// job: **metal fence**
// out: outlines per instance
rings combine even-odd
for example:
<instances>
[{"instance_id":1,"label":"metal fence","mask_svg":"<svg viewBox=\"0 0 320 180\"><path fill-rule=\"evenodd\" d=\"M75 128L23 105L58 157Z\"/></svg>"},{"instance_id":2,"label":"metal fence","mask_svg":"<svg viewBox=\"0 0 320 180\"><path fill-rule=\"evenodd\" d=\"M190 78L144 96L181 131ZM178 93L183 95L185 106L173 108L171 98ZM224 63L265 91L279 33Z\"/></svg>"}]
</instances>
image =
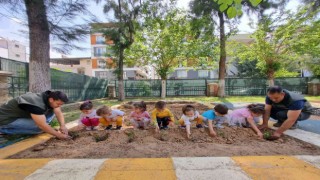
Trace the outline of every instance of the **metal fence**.
<instances>
[{"instance_id":1,"label":"metal fence","mask_svg":"<svg viewBox=\"0 0 320 180\"><path fill-rule=\"evenodd\" d=\"M51 84L52 90L58 90L66 93L69 98L70 102L80 101L88 99L93 99L102 98L106 96L108 81L104 79L100 79L83 75L51 69ZM28 92L28 63L21 62L3 58L0 57L0 70L13 72L13 76L8 78L9 90L9 95L13 98Z\"/></svg>"},{"instance_id":2,"label":"metal fence","mask_svg":"<svg viewBox=\"0 0 320 180\"><path fill-rule=\"evenodd\" d=\"M225 78L225 94L229 96L262 96L266 95L267 90L268 86L267 79L259 78ZM171 80L171 79L166 81L166 96L170 97L175 96L206 96L207 88L208 83L218 83L218 79L187 79ZM128 97L161 97L161 80L124 80L125 96ZM285 89L301 94L307 94L308 90L308 82L316 80L319 81L320 79L319 77L289 77L284 78L275 78L275 85L279 85ZM116 88L116 94L118 97L118 81L114 81Z\"/></svg>"}]
</instances>

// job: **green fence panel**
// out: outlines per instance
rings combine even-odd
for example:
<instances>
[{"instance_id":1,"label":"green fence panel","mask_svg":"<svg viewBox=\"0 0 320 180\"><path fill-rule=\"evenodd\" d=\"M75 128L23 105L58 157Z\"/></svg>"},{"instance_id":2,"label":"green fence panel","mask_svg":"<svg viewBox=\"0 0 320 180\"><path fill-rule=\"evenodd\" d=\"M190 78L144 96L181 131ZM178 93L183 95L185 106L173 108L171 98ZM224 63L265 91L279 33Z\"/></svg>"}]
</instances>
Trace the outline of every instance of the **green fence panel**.
<instances>
[{"instance_id":1,"label":"green fence panel","mask_svg":"<svg viewBox=\"0 0 320 180\"><path fill-rule=\"evenodd\" d=\"M161 80L124 80L125 97L160 97L161 95ZM116 89L116 96L118 96L119 89L118 86L119 86L118 81L114 81L114 82Z\"/></svg>"},{"instance_id":2,"label":"green fence panel","mask_svg":"<svg viewBox=\"0 0 320 180\"><path fill-rule=\"evenodd\" d=\"M205 79L193 80L195 79L177 80L173 80L169 79L171 80L166 80L166 96L205 96L206 94L206 81Z\"/></svg>"},{"instance_id":3,"label":"green fence panel","mask_svg":"<svg viewBox=\"0 0 320 180\"><path fill-rule=\"evenodd\" d=\"M99 79L95 77L91 77L84 75L67 72L60 71L55 69L51 69L51 90L57 91L58 90L66 93L70 101L71 102L80 101L90 99L94 99L106 97L108 82L106 79ZM9 95L13 98L19 96L28 92L28 63L21 62L8 59L0 58L0 70L9 71L13 73L13 76L8 78L9 90Z\"/></svg>"},{"instance_id":4,"label":"green fence panel","mask_svg":"<svg viewBox=\"0 0 320 180\"><path fill-rule=\"evenodd\" d=\"M266 79L254 78L226 78L225 83L225 94L231 96L242 96L255 95L257 96L266 94L267 87L267 83Z\"/></svg>"}]
</instances>

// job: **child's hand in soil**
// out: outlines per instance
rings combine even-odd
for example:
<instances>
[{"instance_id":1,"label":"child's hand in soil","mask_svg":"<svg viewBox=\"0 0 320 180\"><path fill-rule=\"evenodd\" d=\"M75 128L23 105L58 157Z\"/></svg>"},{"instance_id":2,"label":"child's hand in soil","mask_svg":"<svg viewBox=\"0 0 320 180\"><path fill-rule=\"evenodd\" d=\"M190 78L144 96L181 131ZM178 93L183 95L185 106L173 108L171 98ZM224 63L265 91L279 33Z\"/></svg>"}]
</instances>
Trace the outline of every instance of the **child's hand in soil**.
<instances>
[{"instance_id":1,"label":"child's hand in soil","mask_svg":"<svg viewBox=\"0 0 320 180\"><path fill-rule=\"evenodd\" d=\"M212 137L215 137L217 135L216 132L211 132L208 134Z\"/></svg>"},{"instance_id":2,"label":"child's hand in soil","mask_svg":"<svg viewBox=\"0 0 320 180\"><path fill-rule=\"evenodd\" d=\"M188 133L187 136L188 139L191 139L191 133Z\"/></svg>"},{"instance_id":3,"label":"child's hand in soil","mask_svg":"<svg viewBox=\"0 0 320 180\"><path fill-rule=\"evenodd\" d=\"M155 127L155 130L158 134L159 130L159 126L157 124Z\"/></svg>"},{"instance_id":4,"label":"child's hand in soil","mask_svg":"<svg viewBox=\"0 0 320 180\"><path fill-rule=\"evenodd\" d=\"M175 127L175 124L172 122L170 122L169 125L171 127Z\"/></svg>"},{"instance_id":5,"label":"child's hand in soil","mask_svg":"<svg viewBox=\"0 0 320 180\"><path fill-rule=\"evenodd\" d=\"M259 139L263 139L263 134L260 132L258 132L257 135L259 138Z\"/></svg>"}]
</instances>

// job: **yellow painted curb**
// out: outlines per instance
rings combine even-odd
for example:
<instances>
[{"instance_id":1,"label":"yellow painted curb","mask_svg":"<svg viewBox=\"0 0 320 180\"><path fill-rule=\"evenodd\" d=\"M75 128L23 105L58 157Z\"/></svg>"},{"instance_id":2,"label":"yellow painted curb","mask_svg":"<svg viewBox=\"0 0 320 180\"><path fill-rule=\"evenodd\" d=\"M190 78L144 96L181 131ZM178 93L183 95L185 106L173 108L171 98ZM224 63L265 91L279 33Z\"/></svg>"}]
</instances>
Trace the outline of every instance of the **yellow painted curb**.
<instances>
[{"instance_id":1,"label":"yellow painted curb","mask_svg":"<svg viewBox=\"0 0 320 180\"><path fill-rule=\"evenodd\" d=\"M1 179L6 180L14 180L23 179L38 169L42 167L46 164L53 159L4 159L6 160L0 159L0 175Z\"/></svg>"},{"instance_id":2,"label":"yellow painted curb","mask_svg":"<svg viewBox=\"0 0 320 180\"><path fill-rule=\"evenodd\" d=\"M176 178L173 162L171 158L145 158L133 159L109 159L104 162L94 179L101 180L107 179L110 180L128 180L126 179L135 180L151 180L149 179L156 180L175 180Z\"/></svg>"},{"instance_id":3,"label":"yellow painted curb","mask_svg":"<svg viewBox=\"0 0 320 180\"><path fill-rule=\"evenodd\" d=\"M35 136L16 143L0 149L0 159L4 159L10 156L27 149L36 145L40 143L43 143L50 139L52 136L48 134L42 134Z\"/></svg>"},{"instance_id":4,"label":"yellow painted curb","mask_svg":"<svg viewBox=\"0 0 320 180\"><path fill-rule=\"evenodd\" d=\"M279 180L284 179L297 180L306 179L311 180L316 179L320 179L320 170L313 166L305 162L294 157L288 156L246 156L242 157L238 156L239 157L231 157L250 177L254 179L265 180L273 179Z\"/></svg>"}]
</instances>

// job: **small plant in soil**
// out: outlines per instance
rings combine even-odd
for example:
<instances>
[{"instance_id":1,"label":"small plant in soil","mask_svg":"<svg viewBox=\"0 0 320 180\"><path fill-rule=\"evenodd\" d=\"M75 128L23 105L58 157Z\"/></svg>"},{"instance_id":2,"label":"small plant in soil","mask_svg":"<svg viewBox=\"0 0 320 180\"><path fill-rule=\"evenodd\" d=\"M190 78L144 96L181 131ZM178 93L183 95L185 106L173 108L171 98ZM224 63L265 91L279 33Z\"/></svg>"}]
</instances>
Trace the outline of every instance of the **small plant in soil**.
<instances>
[{"instance_id":1,"label":"small plant in soil","mask_svg":"<svg viewBox=\"0 0 320 180\"><path fill-rule=\"evenodd\" d=\"M96 133L92 135L94 136L93 137L96 142L105 141L107 138L108 140L109 134L107 133L105 133L101 135L101 134Z\"/></svg>"},{"instance_id":2,"label":"small plant in soil","mask_svg":"<svg viewBox=\"0 0 320 180\"><path fill-rule=\"evenodd\" d=\"M125 133L128 137L128 141L129 143L133 142L136 136L135 135L134 131L126 131Z\"/></svg>"},{"instance_id":3,"label":"small plant in soil","mask_svg":"<svg viewBox=\"0 0 320 180\"><path fill-rule=\"evenodd\" d=\"M263 133L263 138L265 139L269 139L267 138L271 137L272 133L271 131L267 130L266 129Z\"/></svg>"},{"instance_id":4,"label":"small plant in soil","mask_svg":"<svg viewBox=\"0 0 320 180\"><path fill-rule=\"evenodd\" d=\"M72 140L74 140L80 137L80 136L79 132L75 131L72 131L68 132L68 133Z\"/></svg>"},{"instance_id":5,"label":"small plant in soil","mask_svg":"<svg viewBox=\"0 0 320 180\"><path fill-rule=\"evenodd\" d=\"M220 130L217 130L218 137L219 136L223 137L221 138L226 138L226 136L224 132Z\"/></svg>"}]
</instances>

